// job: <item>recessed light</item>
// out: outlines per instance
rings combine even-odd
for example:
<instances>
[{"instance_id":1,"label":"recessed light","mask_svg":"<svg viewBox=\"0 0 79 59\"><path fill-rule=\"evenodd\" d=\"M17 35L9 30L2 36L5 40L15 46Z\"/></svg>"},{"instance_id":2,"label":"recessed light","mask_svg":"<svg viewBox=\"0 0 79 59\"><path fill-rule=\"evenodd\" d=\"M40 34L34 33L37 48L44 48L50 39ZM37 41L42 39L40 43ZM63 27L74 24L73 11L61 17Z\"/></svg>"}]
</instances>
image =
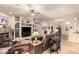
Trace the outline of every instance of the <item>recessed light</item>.
<instances>
[{"instance_id":1,"label":"recessed light","mask_svg":"<svg viewBox=\"0 0 79 59\"><path fill-rule=\"evenodd\" d=\"M31 13L32 16L36 15L32 13Z\"/></svg>"},{"instance_id":2,"label":"recessed light","mask_svg":"<svg viewBox=\"0 0 79 59\"><path fill-rule=\"evenodd\" d=\"M9 14L12 14L11 10L10 12L9 10Z\"/></svg>"},{"instance_id":3,"label":"recessed light","mask_svg":"<svg viewBox=\"0 0 79 59\"><path fill-rule=\"evenodd\" d=\"M71 23L67 22L64 24L68 25Z\"/></svg>"}]
</instances>

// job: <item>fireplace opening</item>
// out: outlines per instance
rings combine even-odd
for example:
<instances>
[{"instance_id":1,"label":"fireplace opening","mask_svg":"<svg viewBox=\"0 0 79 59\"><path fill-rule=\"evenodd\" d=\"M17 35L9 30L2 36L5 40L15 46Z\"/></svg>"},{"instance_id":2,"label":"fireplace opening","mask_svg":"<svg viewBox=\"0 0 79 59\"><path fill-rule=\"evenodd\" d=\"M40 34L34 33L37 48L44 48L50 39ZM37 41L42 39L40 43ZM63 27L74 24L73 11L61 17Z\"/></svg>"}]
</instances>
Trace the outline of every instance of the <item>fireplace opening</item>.
<instances>
[{"instance_id":1,"label":"fireplace opening","mask_svg":"<svg viewBox=\"0 0 79 59\"><path fill-rule=\"evenodd\" d=\"M0 48L4 47L8 47L10 45L9 34L10 33L1 33L0 36Z\"/></svg>"},{"instance_id":2,"label":"fireplace opening","mask_svg":"<svg viewBox=\"0 0 79 59\"><path fill-rule=\"evenodd\" d=\"M31 27L22 27L22 37L32 36L31 35Z\"/></svg>"}]
</instances>

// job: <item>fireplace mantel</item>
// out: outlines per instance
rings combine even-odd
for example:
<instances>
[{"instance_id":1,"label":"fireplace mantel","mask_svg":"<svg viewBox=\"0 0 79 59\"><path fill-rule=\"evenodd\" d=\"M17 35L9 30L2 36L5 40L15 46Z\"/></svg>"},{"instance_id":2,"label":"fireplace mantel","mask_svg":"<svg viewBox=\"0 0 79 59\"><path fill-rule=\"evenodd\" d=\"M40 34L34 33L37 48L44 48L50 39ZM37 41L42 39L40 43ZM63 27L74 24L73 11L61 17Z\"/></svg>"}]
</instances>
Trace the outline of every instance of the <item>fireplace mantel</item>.
<instances>
[{"instance_id":1,"label":"fireplace mantel","mask_svg":"<svg viewBox=\"0 0 79 59\"><path fill-rule=\"evenodd\" d=\"M10 28L0 28L0 48L4 47L9 46L12 38L12 34L11 36L12 32Z\"/></svg>"},{"instance_id":2,"label":"fireplace mantel","mask_svg":"<svg viewBox=\"0 0 79 59\"><path fill-rule=\"evenodd\" d=\"M8 34L10 40L11 38L11 33L12 35L11 31L12 32L11 28L7 27L5 28L0 28L0 35L3 34L9 33Z\"/></svg>"},{"instance_id":3,"label":"fireplace mantel","mask_svg":"<svg viewBox=\"0 0 79 59\"><path fill-rule=\"evenodd\" d=\"M0 34L4 33L8 33L11 32L11 29L7 27L8 28L0 28Z\"/></svg>"}]
</instances>

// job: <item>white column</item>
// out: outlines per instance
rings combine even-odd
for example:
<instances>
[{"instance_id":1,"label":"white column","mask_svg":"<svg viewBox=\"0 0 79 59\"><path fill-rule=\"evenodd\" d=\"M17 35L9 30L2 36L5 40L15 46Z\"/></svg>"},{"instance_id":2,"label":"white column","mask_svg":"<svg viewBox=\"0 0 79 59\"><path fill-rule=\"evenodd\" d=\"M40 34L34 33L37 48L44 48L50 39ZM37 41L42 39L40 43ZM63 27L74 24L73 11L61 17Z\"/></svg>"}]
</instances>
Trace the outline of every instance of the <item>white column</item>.
<instances>
[{"instance_id":1,"label":"white column","mask_svg":"<svg viewBox=\"0 0 79 59\"><path fill-rule=\"evenodd\" d=\"M21 23L22 17L20 17L19 26L20 26L19 28L19 32L20 38L22 38L22 34L21 36L22 32L22 28L21 30L22 26Z\"/></svg>"}]
</instances>

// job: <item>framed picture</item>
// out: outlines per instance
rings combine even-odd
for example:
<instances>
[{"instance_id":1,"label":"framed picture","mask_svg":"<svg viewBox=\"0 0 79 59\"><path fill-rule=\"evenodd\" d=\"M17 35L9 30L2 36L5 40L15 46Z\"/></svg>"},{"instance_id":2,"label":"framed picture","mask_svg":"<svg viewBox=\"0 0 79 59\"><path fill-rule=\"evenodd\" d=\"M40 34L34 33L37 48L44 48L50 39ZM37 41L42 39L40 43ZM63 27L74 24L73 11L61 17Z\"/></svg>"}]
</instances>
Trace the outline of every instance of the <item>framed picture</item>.
<instances>
[{"instance_id":1,"label":"framed picture","mask_svg":"<svg viewBox=\"0 0 79 59\"><path fill-rule=\"evenodd\" d=\"M42 29L45 30L48 28L45 26L43 26Z\"/></svg>"},{"instance_id":2,"label":"framed picture","mask_svg":"<svg viewBox=\"0 0 79 59\"><path fill-rule=\"evenodd\" d=\"M0 25L7 25L7 20L8 18L4 16L0 16Z\"/></svg>"}]
</instances>

